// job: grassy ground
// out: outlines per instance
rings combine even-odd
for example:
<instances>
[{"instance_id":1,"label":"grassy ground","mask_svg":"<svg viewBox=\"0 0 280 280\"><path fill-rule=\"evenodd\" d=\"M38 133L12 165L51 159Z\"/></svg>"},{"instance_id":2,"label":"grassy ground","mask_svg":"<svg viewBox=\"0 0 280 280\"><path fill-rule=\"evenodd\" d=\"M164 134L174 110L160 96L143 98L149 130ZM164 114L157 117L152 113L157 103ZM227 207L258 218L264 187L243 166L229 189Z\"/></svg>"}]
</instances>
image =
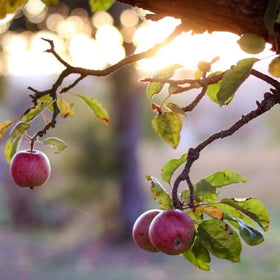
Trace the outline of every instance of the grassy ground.
<instances>
[{"instance_id":1,"label":"grassy ground","mask_svg":"<svg viewBox=\"0 0 280 280\"><path fill-rule=\"evenodd\" d=\"M7 280L15 279L24 280L47 279L60 280L64 279L71 280L103 279L112 280L119 280L186 279L216 279L220 280L251 279L279 279L280 267L280 252L279 248L280 242L279 238L280 224L277 220L277 216L273 216L271 231L266 234L266 240L264 244L255 248L244 247L241 264L233 264L226 261L213 260L212 272L202 272L197 270L180 256L172 257L159 254L151 254L140 251L131 243L121 243L112 245L108 242L91 242L85 241L68 247L57 245L56 238L60 239L63 233L67 240L69 232L40 232L36 239L33 232L18 233L9 229L2 229L0 239L0 279Z\"/></svg>"},{"instance_id":2,"label":"grassy ground","mask_svg":"<svg viewBox=\"0 0 280 280\"><path fill-rule=\"evenodd\" d=\"M278 171L280 164L280 152L276 150L252 151L248 150L236 152L225 147L218 150L214 147L201 157L199 168L195 166L193 177L200 177L207 176L213 172L218 171L222 167L238 171L249 180L248 184L234 187L225 192L223 196L255 196L261 199L267 206L271 215L271 227L269 232L265 234L265 242L258 247L251 247L244 245L240 264L235 264L213 258L211 272L203 272L196 269L183 258L179 256L172 257L161 254L151 254L143 252L130 241L124 242L113 242L111 238L96 234L100 228L100 224L107 225L111 222L96 219L89 211L77 211L75 218L67 227L59 228L48 228L37 230L28 229L19 231L7 223L0 226L0 279L7 280L102 280L152 280L157 279L164 280L173 279L210 280L263 279L270 280L279 279L280 269L280 223L279 216L280 210L278 205L279 181ZM161 163L170 158L168 154L159 153L158 167L146 164L145 167L152 172L159 172Z\"/></svg>"}]
</instances>

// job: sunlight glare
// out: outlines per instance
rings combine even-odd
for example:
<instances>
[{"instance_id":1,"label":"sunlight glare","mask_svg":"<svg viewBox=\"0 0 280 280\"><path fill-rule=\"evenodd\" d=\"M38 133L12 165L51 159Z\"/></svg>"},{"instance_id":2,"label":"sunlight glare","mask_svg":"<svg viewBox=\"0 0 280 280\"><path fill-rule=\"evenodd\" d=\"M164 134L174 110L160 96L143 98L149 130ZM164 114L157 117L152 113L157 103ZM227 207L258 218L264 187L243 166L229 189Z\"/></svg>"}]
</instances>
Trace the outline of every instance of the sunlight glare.
<instances>
[{"instance_id":1,"label":"sunlight glare","mask_svg":"<svg viewBox=\"0 0 280 280\"><path fill-rule=\"evenodd\" d=\"M46 6L42 1L38 0L29 0L24 7L24 10L29 14L35 16L37 14L41 13L46 7Z\"/></svg>"},{"instance_id":2,"label":"sunlight glare","mask_svg":"<svg viewBox=\"0 0 280 280\"><path fill-rule=\"evenodd\" d=\"M50 46L40 38L47 38L53 40L56 52L68 61L76 66L97 70L116 63L125 57L125 50L122 42L134 43L137 53L144 51L161 42L180 24L180 20L168 17L162 19L158 21L144 21L139 25L139 16L134 9L124 10L120 17L121 24L120 30L113 25L114 21L112 16L106 12L97 12L89 19L85 10L77 9L70 16L66 17L65 10L64 14L54 13L50 14L46 20L46 25L50 31L43 31L35 33L27 32L20 33L8 32L4 33L0 39L1 46L5 52L2 56L7 65L8 73L16 75L40 75L58 73L64 68L57 60L48 53L43 53ZM162 48L154 57L140 60L136 65L140 75L147 75L173 64L182 64L185 69L195 71L200 60L209 62L217 55L221 59L213 64L212 71L225 70L243 58L252 56L241 50L237 42L239 36L230 33L220 32L197 34L193 35L189 32L183 33L172 41L169 45ZM39 0L31 0L26 9L31 15L47 9ZM268 43L265 51L255 57L262 58L270 56ZM96 28L95 39L92 34ZM3 26L7 23L0 21Z\"/></svg>"},{"instance_id":3,"label":"sunlight glare","mask_svg":"<svg viewBox=\"0 0 280 280\"><path fill-rule=\"evenodd\" d=\"M122 44L123 40L123 38L119 30L115 27L111 25L102 25L97 31L95 36L97 41L102 47L107 48L109 47L111 50L112 51L114 46Z\"/></svg>"},{"instance_id":4,"label":"sunlight glare","mask_svg":"<svg viewBox=\"0 0 280 280\"><path fill-rule=\"evenodd\" d=\"M121 13L120 18L121 24L126 27L130 27L128 28L134 27L138 24L139 20L137 13L132 9L126 9Z\"/></svg>"},{"instance_id":5,"label":"sunlight glare","mask_svg":"<svg viewBox=\"0 0 280 280\"><path fill-rule=\"evenodd\" d=\"M45 39L52 40L53 41L55 46L56 52L60 53L62 51L63 47L63 45L60 39L56 34L46 31L40 31L33 35L31 43L31 49L36 52L42 52L47 49L49 48L49 44L45 41L41 39L43 38Z\"/></svg>"},{"instance_id":6,"label":"sunlight glare","mask_svg":"<svg viewBox=\"0 0 280 280\"><path fill-rule=\"evenodd\" d=\"M57 13L52 13L54 14L49 15L46 21L47 28L51 31L56 32L58 32L59 28L64 20L64 18L61 14Z\"/></svg>"},{"instance_id":7,"label":"sunlight glare","mask_svg":"<svg viewBox=\"0 0 280 280\"><path fill-rule=\"evenodd\" d=\"M69 51L74 65L87 68L96 69L100 69L104 68L105 64L102 51L101 48L98 43L94 40L83 34L76 34L71 38L69 46Z\"/></svg>"},{"instance_id":8,"label":"sunlight glare","mask_svg":"<svg viewBox=\"0 0 280 280\"><path fill-rule=\"evenodd\" d=\"M111 25L103 25L97 30L96 35L96 40L103 52L103 59L109 64L114 64L125 57L125 51L122 45L123 41L123 37L119 30L115 27Z\"/></svg>"},{"instance_id":9,"label":"sunlight glare","mask_svg":"<svg viewBox=\"0 0 280 280\"><path fill-rule=\"evenodd\" d=\"M10 38L6 41L5 46L7 50L8 54L7 61L7 68L8 72L14 75L46 75L59 72L62 68L61 64L55 59L50 59L49 54L43 52L48 48L47 43L40 38L47 38L52 40L55 42L58 51L62 49L62 44L56 35L44 31L36 33L31 39L31 35L27 32L20 34L16 34L10 35ZM27 44L30 40L30 45Z\"/></svg>"},{"instance_id":10,"label":"sunlight glare","mask_svg":"<svg viewBox=\"0 0 280 280\"><path fill-rule=\"evenodd\" d=\"M104 48L103 51L104 58L109 65L112 65L118 62L124 58L125 56L125 49L120 45L116 45L114 46L114 50L112 53L112 49L108 48Z\"/></svg>"},{"instance_id":11,"label":"sunlight glare","mask_svg":"<svg viewBox=\"0 0 280 280\"><path fill-rule=\"evenodd\" d=\"M104 11L99 11L95 13L94 14L92 18L92 22L93 26L97 29L104 25L113 25L114 23L113 17L108 13Z\"/></svg>"},{"instance_id":12,"label":"sunlight glare","mask_svg":"<svg viewBox=\"0 0 280 280\"><path fill-rule=\"evenodd\" d=\"M237 43L239 36L230 33L222 32L215 32L211 34L207 33L191 35L191 31L187 33L183 33L172 41L168 46L164 47L152 58L142 60L137 63L138 69L147 72L154 72L173 64L177 63L182 64L185 68L195 70L199 61L205 61L210 62L215 57L220 57L220 59L213 65L212 70L225 70L238 61L243 58L252 56L244 52L243 52ZM166 37L170 32L172 27L174 28L177 24L174 22L168 20L164 21L160 20L156 26L154 23L149 23L142 26L137 30L134 37L134 41L137 46L137 52L139 52L147 49ZM271 54L268 50L268 45L265 51L254 57L262 58ZM160 40L158 39L156 34L159 34ZM169 32L167 32L167 26L169 26Z\"/></svg>"},{"instance_id":13,"label":"sunlight glare","mask_svg":"<svg viewBox=\"0 0 280 280\"><path fill-rule=\"evenodd\" d=\"M64 39L69 39L73 36L78 33L83 33L84 30L86 26L85 27L85 23L81 17L77 16L70 16L59 24L57 31L61 37L66 38Z\"/></svg>"},{"instance_id":14,"label":"sunlight glare","mask_svg":"<svg viewBox=\"0 0 280 280\"><path fill-rule=\"evenodd\" d=\"M27 51L27 38L22 34L17 34L13 35L9 34L3 39L5 43L4 46L5 46L4 49L10 54L17 53L21 55L25 52Z\"/></svg>"},{"instance_id":15,"label":"sunlight glare","mask_svg":"<svg viewBox=\"0 0 280 280\"><path fill-rule=\"evenodd\" d=\"M168 17L165 18L157 22L147 21L148 22L143 22L136 31L134 35L133 40L134 43L137 47L136 52L141 52L146 50L152 47L153 45L162 41L169 35L180 22L180 20ZM164 30L164 32L161 31Z\"/></svg>"},{"instance_id":16,"label":"sunlight glare","mask_svg":"<svg viewBox=\"0 0 280 280\"><path fill-rule=\"evenodd\" d=\"M43 2L39 0L29 0L26 4L23 9L23 13L25 14L29 21L30 21L34 23L40 23L44 18L48 10L45 4L43 4Z\"/></svg>"}]
</instances>

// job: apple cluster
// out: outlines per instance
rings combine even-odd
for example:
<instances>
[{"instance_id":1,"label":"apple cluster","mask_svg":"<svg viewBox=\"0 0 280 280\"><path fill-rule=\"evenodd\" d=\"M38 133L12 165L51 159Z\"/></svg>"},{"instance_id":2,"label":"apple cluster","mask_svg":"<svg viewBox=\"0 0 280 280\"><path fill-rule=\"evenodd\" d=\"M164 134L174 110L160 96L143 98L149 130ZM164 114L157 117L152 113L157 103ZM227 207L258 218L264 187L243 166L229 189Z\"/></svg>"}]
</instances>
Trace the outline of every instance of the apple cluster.
<instances>
[{"instance_id":1,"label":"apple cluster","mask_svg":"<svg viewBox=\"0 0 280 280\"><path fill-rule=\"evenodd\" d=\"M162 252L169 255L177 255L183 253L191 247L193 242L195 229L193 221L189 215L182 211L177 209L161 210L153 209L145 212L136 219L132 231L133 241L142 249L149 252Z\"/></svg>"},{"instance_id":2,"label":"apple cluster","mask_svg":"<svg viewBox=\"0 0 280 280\"><path fill-rule=\"evenodd\" d=\"M10 175L13 180L18 186L23 187L27 187L31 188L43 185L48 179L50 175L51 169L50 163L47 157L43 152L36 150L23 150L19 151L12 157L10 165Z\"/></svg>"}]
</instances>

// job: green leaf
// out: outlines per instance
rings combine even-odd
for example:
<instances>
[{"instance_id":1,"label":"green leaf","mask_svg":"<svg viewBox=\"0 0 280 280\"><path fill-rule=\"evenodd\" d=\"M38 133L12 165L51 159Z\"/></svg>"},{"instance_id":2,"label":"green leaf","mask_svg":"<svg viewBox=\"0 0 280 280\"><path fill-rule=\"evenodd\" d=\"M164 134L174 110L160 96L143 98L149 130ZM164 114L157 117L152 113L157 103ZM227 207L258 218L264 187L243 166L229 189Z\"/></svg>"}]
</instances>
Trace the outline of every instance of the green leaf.
<instances>
[{"instance_id":1,"label":"green leaf","mask_svg":"<svg viewBox=\"0 0 280 280\"><path fill-rule=\"evenodd\" d=\"M44 4L48 6L53 5L57 5L59 2L59 0L41 0Z\"/></svg>"},{"instance_id":2,"label":"green leaf","mask_svg":"<svg viewBox=\"0 0 280 280\"><path fill-rule=\"evenodd\" d=\"M182 65L176 64L174 64L163 69L156 73L153 77L155 79L170 79L174 74L176 69L177 69L183 66ZM164 85L164 83L160 82L152 82L148 85L147 90L147 94L150 99L152 99L153 96L159 93L162 89Z\"/></svg>"},{"instance_id":3,"label":"green leaf","mask_svg":"<svg viewBox=\"0 0 280 280\"><path fill-rule=\"evenodd\" d=\"M180 194L180 197L183 203L184 202L185 204L189 204L190 200L190 193L189 189L187 189L183 190Z\"/></svg>"},{"instance_id":4,"label":"green leaf","mask_svg":"<svg viewBox=\"0 0 280 280\"><path fill-rule=\"evenodd\" d=\"M20 122L17 123L13 128L10 133L10 134L9 138L11 142L13 142L17 140L17 138L18 138L22 137L23 133L31 127L32 126L28 123L20 121Z\"/></svg>"},{"instance_id":5,"label":"green leaf","mask_svg":"<svg viewBox=\"0 0 280 280\"><path fill-rule=\"evenodd\" d=\"M183 253L183 256L188 260L195 265L196 268L206 271L208 271L210 270L210 266L208 264L211 260L209 252L203 245L199 240L197 237L191 249L188 250Z\"/></svg>"},{"instance_id":6,"label":"green leaf","mask_svg":"<svg viewBox=\"0 0 280 280\"><path fill-rule=\"evenodd\" d=\"M74 116L74 108L73 104L68 103L67 101L62 99L58 99L57 101L57 105L59 109L60 112L59 112L62 118L65 118L69 116ZM48 107L52 112L53 110L53 104L52 104Z\"/></svg>"},{"instance_id":7,"label":"green leaf","mask_svg":"<svg viewBox=\"0 0 280 280\"><path fill-rule=\"evenodd\" d=\"M162 210L172 209L173 207L172 199L168 193L156 178L150 176L146 176L146 179L151 182L151 186L150 189L154 199L158 201L159 205L159 208Z\"/></svg>"},{"instance_id":8,"label":"green leaf","mask_svg":"<svg viewBox=\"0 0 280 280\"><path fill-rule=\"evenodd\" d=\"M201 202L201 201L205 201L211 203L215 202L218 198L218 194L216 188L220 188L228 185L233 184L244 182L247 180L236 172L234 171L224 170L215 173L206 178L204 178L198 181L195 185L195 189L194 193L195 197L195 200Z\"/></svg>"},{"instance_id":9,"label":"green leaf","mask_svg":"<svg viewBox=\"0 0 280 280\"><path fill-rule=\"evenodd\" d=\"M216 188L220 188L228 185L247 182L247 180L242 176L236 172L234 171L227 170L223 170L215 173L206 178L202 179L208 182L211 185Z\"/></svg>"},{"instance_id":10,"label":"green leaf","mask_svg":"<svg viewBox=\"0 0 280 280\"><path fill-rule=\"evenodd\" d=\"M217 219L222 220L224 214L222 210L217 207L213 205L199 205L196 209L196 214L202 215L200 214L205 214L214 219Z\"/></svg>"},{"instance_id":11,"label":"green leaf","mask_svg":"<svg viewBox=\"0 0 280 280\"><path fill-rule=\"evenodd\" d=\"M264 16L264 22L266 27L270 34L274 34L274 25L276 17L280 2L280 0L269 0L268 3Z\"/></svg>"},{"instance_id":12,"label":"green leaf","mask_svg":"<svg viewBox=\"0 0 280 280\"><path fill-rule=\"evenodd\" d=\"M244 33L238 41L237 41L243 51L244 51L251 54L257 54L263 51L265 47L266 41L261 37L255 34L249 33L245 34Z\"/></svg>"},{"instance_id":13,"label":"green leaf","mask_svg":"<svg viewBox=\"0 0 280 280\"><path fill-rule=\"evenodd\" d=\"M174 103L169 103L165 106L173 112L181 115L186 116L186 113L185 112L181 107Z\"/></svg>"},{"instance_id":14,"label":"green leaf","mask_svg":"<svg viewBox=\"0 0 280 280\"><path fill-rule=\"evenodd\" d=\"M229 260L233 262L240 262L241 244L238 234L227 224L222 221L214 219L209 219L211 220L206 220L200 223L197 230L197 233L201 243L216 257Z\"/></svg>"},{"instance_id":15,"label":"green leaf","mask_svg":"<svg viewBox=\"0 0 280 280\"><path fill-rule=\"evenodd\" d=\"M251 219L235 208L229 205L221 203L215 203L215 207L219 208L224 213L230 214L232 216L241 220L247 224L253 226L253 223Z\"/></svg>"},{"instance_id":16,"label":"green leaf","mask_svg":"<svg viewBox=\"0 0 280 280\"><path fill-rule=\"evenodd\" d=\"M28 122L32 120L38 116L42 111L50 105L50 104L46 102L43 102L33 107L28 109L23 115L21 118L22 121L24 122Z\"/></svg>"},{"instance_id":17,"label":"green leaf","mask_svg":"<svg viewBox=\"0 0 280 280\"><path fill-rule=\"evenodd\" d=\"M221 203L223 203L231 206L245 214L259 224L261 228L265 231L269 230L269 225L270 221L269 214L267 210L261 201L255 198L239 199L228 199L226 198L221 200Z\"/></svg>"},{"instance_id":18,"label":"green leaf","mask_svg":"<svg viewBox=\"0 0 280 280\"><path fill-rule=\"evenodd\" d=\"M147 94L150 99L152 99L153 96L159 93L162 89L164 85L164 83L158 82L153 82L149 84L147 90Z\"/></svg>"},{"instance_id":19,"label":"green leaf","mask_svg":"<svg viewBox=\"0 0 280 280\"><path fill-rule=\"evenodd\" d=\"M31 125L30 124L25 122L19 121L13 128L10 133L9 137L5 145L4 154L5 152L5 158L9 164L13 156L17 151L22 138L25 131L29 129Z\"/></svg>"},{"instance_id":20,"label":"green leaf","mask_svg":"<svg viewBox=\"0 0 280 280\"><path fill-rule=\"evenodd\" d=\"M237 222L233 224L239 229L239 232L241 237L247 244L251 246L255 246L258 245L264 241L264 237L262 233L258 230L251 226L247 224L243 221L242 220L232 216L231 215L226 213L224 216L224 218L229 220L230 222L232 221Z\"/></svg>"},{"instance_id":21,"label":"green leaf","mask_svg":"<svg viewBox=\"0 0 280 280\"><path fill-rule=\"evenodd\" d=\"M10 138L6 142L4 150L6 160L10 165L11 160L13 156L17 151L22 138L23 137L19 137L13 140L12 142Z\"/></svg>"},{"instance_id":22,"label":"green leaf","mask_svg":"<svg viewBox=\"0 0 280 280\"><path fill-rule=\"evenodd\" d=\"M13 124L13 121L9 120L4 121L6 122L0 123L0 139L1 139L6 131L9 127L10 126Z\"/></svg>"},{"instance_id":23,"label":"green leaf","mask_svg":"<svg viewBox=\"0 0 280 280\"><path fill-rule=\"evenodd\" d=\"M85 96L81 94L77 94L75 95L79 97L83 100L84 100L89 107L96 116L102 121L104 125L108 125L109 119L109 115L106 109L104 109L100 103L95 99L93 98L85 97Z\"/></svg>"},{"instance_id":24,"label":"green leaf","mask_svg":"<svg viewBox=\"0 0 280 280\"><path fill-rule=\"evenodd\" d=\"M246 59L240 60L237 64L233 69L226 72L222 80L220 89L218 93L217 94L217 99L219 104L221 105L225 105L229 103L232 99L235 93L242 83L247 79L250 74L251 70L253 66L259 59L255 58L248 58Z\"/></svg>"},{"instance_id":25,"label":"green leaf","mask_svg":"<svg viewBox=\"0 0 280 280\"><path fill-rule=\"evenodd\" d=\"M240 227L239 229L240 235L245 242L249 245L251 246L255 246L260 244L264 241L264 237L262 233L258 230L248 225L241 221L238 221L239 227Z\"/></svg>"},{"instance_id":26,"label":"green leaf","mask_svg":"<svg viewBox=\"0 0 280 280\"><path fill-rule=\"evenodd\" d=\"M196 183L195 185L195 189L194 194L195 200L200 202L205 201L211 203L215 202L217 200L218 196L218 194L215 187L214 187L209 183L203 179Z\"/></svg>"},{"instance_id":27,"label":"green leaf","mask_svg":"<svg viewBox=\"0 0 280 280\"><path fill-rule=\"evenodd\" d=\"M107 10L114 4L115 0L89 0L89 2L92 12L101 11L105 11Z\"/></svg>"},{"instance_id":28,"label":"green leaf","mask_svg":"<svg viewBox=\"0 0 280 280\"><path fill-rule=\"evenodd\" d=\"M63 151L67 146L67 144L62 140L58 138L54 137L51 137L44 139L43 144L46 145L50 146L51 147L56 148L56 149L55 153L59 153Z\"/></svg>"},{"instance_id":29,"label":"green leaf","mask_svg":"<svg viewBox=\"0 0 280 280\"><path fill-rule=\"evenodd\" d=\"M162 177L163 181L164 181L170 184L171 178L173 174L177 169L179 167L185 162L187 161L187 154L183 154L180 159L174 159L170 160L163 166L162 171Z\"/></svg>"},{"instance_id":30,"label":"green leaf","mask_svg":"<svg viewBox=\"0 0 280 280\"><path fill-rule=\"evenodd\" d=\"M172 94L176 94L177 92L182 90L183 88L175 84L170 84L168 88L168 93L170 97Z\"/></svg>"},{"instance_id":31,"label":"green leaf","mask_svg":"<svg viewBox=\"0 0 280 280\"><path fill-rule=\"evenodd\" d=\"M156 133L164 139L171 147L176 148L178 145L180 141L180 134L182 127L182 123L181 119L179 115L173 112L166 112L155 117L152 121L152 125Z\"/></svg>"},{"instance_id":32,"label":"green leaf","mask_svg":"<svg viewBox=\"0 0 280 280\"><path fill-rule=\"evenodd\" d=\"M49 95L51 94L47 94L42 96L39 98L39 101L42 103L52 103L52 99L53 100L51 96Z\"/></svg>"},{"instance_id":33,"label":"green leaf","mask_svg":"<svg viewBox=\"0 0 280 280\"><path fill-rule=\"evenodd\" d=\"M278 56L275 58L270 62L268 70L271 75L278 78L280 77L280 57Z\"/></svg>"},{"instance_id":34,"label":"green leaf","mask_svg":"<svg viewBox=\"0 0 280 280\"><path fill-rule=\"evenodd\" d=\"M217 98L217 94L219 91L221 86L222 80L221 80L217 83L208 85L206 92L207 95L210 99L211 100L216 103L219 104L219 102ZM222 73L221 71L218 71L212 74L208 75L208 77L215 76Z\"/></svg>"}]
</instances>

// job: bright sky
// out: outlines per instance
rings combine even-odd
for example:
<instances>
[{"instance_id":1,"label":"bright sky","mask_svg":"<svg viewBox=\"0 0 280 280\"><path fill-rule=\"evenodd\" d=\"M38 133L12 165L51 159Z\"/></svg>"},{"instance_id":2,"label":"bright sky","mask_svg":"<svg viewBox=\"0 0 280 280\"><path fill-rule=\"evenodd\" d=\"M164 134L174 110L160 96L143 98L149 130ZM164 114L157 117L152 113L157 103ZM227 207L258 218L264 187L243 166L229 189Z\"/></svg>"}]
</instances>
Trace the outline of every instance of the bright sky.
<instances>
[{"instance_id":1,"label":"bright sky","mask_svg":"<svg viewBox=\"0 0 280 280\"><path fill-rule=\"evenodd\" d=\"M50 54L43 52L49 45L40 38L46 38L54 40L56 50L61 56L74 65L94 69L103 69L108 65L113 64L124 58L125 54L122 44L123 40L135 42L138 52L148 49L168 36L181 21L170 18L166 18L157 22L144 22L139 25L138 16L134 10L126 10L121 14L122 31L113 26L113 19L107 12L98 12L91 18L74 15L65 18L57 13L50 14L46 21L47 26L50 31L43 31L33 34L31 32L15 33L8 32L0 37L0 42L6 55L7 73L14 75L43 75L61 72L62 67ZM218 33L193 35L189 33L184 33L175 39L169 46L165 47L153 58L139 61L137 67L141 73L151 73L174 63L179 63L188 69L196 69L197 63L202 60L209 61L218 55L221 59L213 65L216 70L224 70L234 64L241 59L249 56L240 49L237 43L238 36L227 33ZM38 4L38 0L30 0L29 4L24 11L32 15L39 11L40 16L45 13L44 4ZM258 56L264 58L270 55L268 45L266 50ZM97 29L96 33L92 35L92 25ZM0 63L0 72L5 66ZM6 23L2 22L2 27ZM34 21L37 20L34 15Z\"/></svg>"}]
</instances>

